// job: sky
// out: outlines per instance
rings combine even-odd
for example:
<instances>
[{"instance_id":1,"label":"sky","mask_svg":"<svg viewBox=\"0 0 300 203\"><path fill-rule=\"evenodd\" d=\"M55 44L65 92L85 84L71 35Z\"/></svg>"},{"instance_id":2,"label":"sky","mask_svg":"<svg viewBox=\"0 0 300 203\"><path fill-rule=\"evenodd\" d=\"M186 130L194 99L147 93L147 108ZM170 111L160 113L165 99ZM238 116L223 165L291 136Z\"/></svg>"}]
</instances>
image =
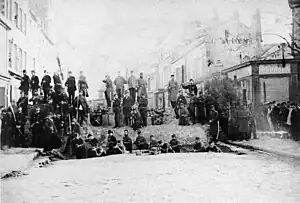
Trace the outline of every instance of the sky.
<instances>
[{"instance_id":1,"label":"sky","mask_svg":"<svg viewBox=\"0 0 300 203\"><path fill-rule=\"evenodd\" d=\"M150 67L150 65L157 62L161 52L171 51L182 45L196 36L201 32L201 26L210 26L208 22L216 15L221 19L227 19L238 9L241 21L249 26L255 9L260 8L262 12L262 22L263 32L269 32L276 33L287 36L289 29L286 29L287 24L291 22L291 12L288 6L288 0L60 0L60 4L56 4L53 19L52 29L54 41L61 56L62 64L77 73L81 70L85 72L91 87L91 94L95 98L97 90L103 86L101 81L105 74L109 74L114 78L118 70L125 75L125 70L137 67ZM278 38L269 36L263 40L266 44L281 41Z\"/></svg>"}]
</instances>

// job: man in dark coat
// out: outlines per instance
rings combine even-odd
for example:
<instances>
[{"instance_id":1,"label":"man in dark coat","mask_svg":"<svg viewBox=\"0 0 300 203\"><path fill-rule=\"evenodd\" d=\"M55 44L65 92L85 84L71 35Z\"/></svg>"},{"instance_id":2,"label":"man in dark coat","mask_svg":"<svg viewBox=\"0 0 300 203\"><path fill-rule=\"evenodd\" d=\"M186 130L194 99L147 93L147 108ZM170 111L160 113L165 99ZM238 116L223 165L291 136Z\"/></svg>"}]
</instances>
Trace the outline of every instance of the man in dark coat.
<instances>
[{"instance_id":1,"label":"man in dark coat","mask_svg":"<svg viewBox=\"0 0 300 203\"><path fill-rule=\"evenodd\" d=\"M36 111L31 115L30 122L31 129L33 137L33 143L32 143L34 147L41 147L40 137L41 137L43 132L42 125L42 117L40 109L40 107L38 107L34 110Z\"/></svg>"},{"instance_id":2,"label":"man in dark coat","mask_svg":"<svg viewBox=\"0 0 300 203\"><path fill-rule=\"evenodd\" d=\"M147 150L149 145L148 144L146 138L143 136L142 135L140 130L137 131L138 136L137 136L135 141L134 143L136 146L138 150Z\"/></svg>"},{"instance_id":3,"label":"man in dark coat","mask_svg":"<svg viewBox=\"0 0 300 203\"><path fill-rule=\"evenodd\" d=\"M133 142L132 144L132 139L130 138L128 134L128 130L126 128L124 131L123 144L125 147L125 149L131 153L132 153L132 146Z\"/></svg>"},{"instance_id":4,"label":"man in dark coat","mask_svg":"<svg viewBox=\"0 0 300 203\"><path fill-rule=\"evenodd\" d=\"M142 96L139 101L139 111L142 118L142 126L145 126L143 127L147 126L147 121L148 113L147 115L148 100L146 99L144 94L140 95Z\"/></svg>"},{"instance_id":5,"label":"man in dark coat","mask_svg":"<svg viewBox=\"0 0 300 203\"><path fill-rule=\"evenodd\" d=\"M120 99L119 99L117 94L114 95L113 107L113 111L115 115L115 124L114 128L116 128L120 127L120 119L121 107L121 103Z\"/></svg>"},{"instance_id":6,"label":"man in dark coat","mask_svg":"<svg viewBox=\"0 0 300 203\"><path fill-rule=\"evenodd\" d=\"M74 102L75 95L75 91L77 90L76 86L76 82L75 78L72 74L72 71L69 71L69 76L65 84L65 85L67 88L68 93L69 97L69 104L73 104Z\"/></svg>"},{"instance_id":7,"label":"man in dark coat","mask_svg":"<svg viewBox=\"0 0 300 203\"><path fill-rule=\"evenodd\" d=\"M133 101L131 97L130 98L129 93L127 89L125 92L125 97L123 99L123 104L122 102L123 109L124 119L125 121L125 125L130 126L131 108L132 110Z\"/></svg>"},{"instance_id":8,"label":"man in dark coat","mask_svg":"<svg viewBox=\"0 0 300 203\"><path fill-rule=\"evenodd\" d=\"M4 113L2 121L3 132L3 136L1 133L1 137L2 135L3 137L4 145L7 145L9 147L13 147L13 134L14 136L13 128L15 125L15 121L11 108L7 108ZM3 145L2 142L1 144Z\"/></svg>"},{"instance_id":9,"label":"man in dark coat","mask_svg":"<svg viewBox=\"0 0 300 203\"><path fill-rule=\"evenodd\" d=\"M86 77L83 73L83 71L80 71L80 75L78 81L79 92L80 91L84 92L83 93L83 96L88 97L89 97L88 90L89 87L87 81Z\"/></svg>"},{"instance_id":10,"label":"man in dark coat","mask_svg":"<svg viewBox=\"0 0 300 203\"><path fill-rule=\"evenodd\" d=\"M170 148L176 153L180 153L181 149L181 146L179 140L177 139L175 134L173 134L171 139L169 143L170 144Z\"/></svg>"},{"instance_id":11,"label":"man in dark coat","mask_svg":"<svg viewBox=\"0 0 300 203\"><path fill-rule=\"evenodd\" d=\"M59 74L56 72L55 71L53 77L54 87L54 91L58 92L62 84Z\"/></svg>"},{"instance_id":12,"label":"man in dark coat","mask_svg":"<svg viewBox=\"0 0 300 203\"><path fill-rule=\"evenodd\" d=\"M79 133L75 133L76 135L77 136L73 139L72 143L74 150L75 148L74 152L75 150L76 159L80 159L85 158L85 153L86 155L84 144L85 144L83 139L82 138Z\"/></svg>"},{"instance_id":13,"label":"man in dark coat","mask_svg":"<svg viewBox=\"0 0 300 203\"><path fill-rule=\"evenodd\" d=\"M88 109L88 105L86 99L83 95L83 91L80 91L78 96L75 98L74 105L76 112L77 115L75 116L79 119L77 119L81 126L83 123L83 121L85 121L87 117Z\"/></svg>"},{"instance_id":14,"label":"man in dark coat","mask_svg":"<svg viewBox=\"0 0 300 203\"><path fill-rule=\"evenodd\" d=\"M182 88L184 89L188 89L189 93L189 94L194 93L196 96L198 92L197 87L194 83L194 80L192 79L191 78L189 84L185 85L186 84L182 84Z\"/></svg>"},{"instance_id":15,"label":"man in dark coat","mask_svg":"<svg viewBox=\"0 0 300 203\"><path fill-rule=\"evenodd\" d=\"M40 87L39 84L40 80L39 82L39 78L36 74L35 76L35 72L33 69L31 72L32 74L30 82L30 86L32 93L32 97L34 96Z\"/></svg>"},{"instance_id":16,"label":"man in dark coat","mask_svg":"<svg viewBox=\"0 0 300 203\"><path fill-rule=\"evenodd\" d=\"M137 79L137 99L138 103L139 101L143 94L144 95L146 99L147 97L147 83L145 79L143 77L143 73L140 73L140 78Z\"/></svg>"},{"instance_id":17,"label":"man in dark coat","mask_svg":"<svg viewBox=\"0 0 300 203\"><path fill-rule=\"evenodd\" d=\"M107 155L120 154L120 150L118 146L117 147L118 142L116 138L113 134L113 131L112 130L108 130L107 146L108 147L107 151Z\"/></svg>"},{"instance_id":18,"label":"man in dark coat","mask_svg":"<svg viewBox=\"0 0 300 203\"><path fill-rule=\"evenodd\" d=\"M44 100L46 101L49 95L51 87L51 78L48 73L47 70L44 70L44 77L42 79L41 84L44 96Z\"/></svg>"},{"instance_id":19,"label":"man in dark coat","mask_svg":"<svg viewBox=\"0 0 300 203\"><path fill-rule=\"evenodd\" d=\"M112 81L108 75L106 75L105 78L106 79L102 81L105 83L106 87L105 93L105 97L108 109L109 108L111 108L111 102L113 98L113 85Z\"/></svg>"},{"instance_id":20,"label":"man in dark coat","mask_svg":"<svg viewBox=\"0 0 300 203\"><path fill-rule=\"evenodd\" d=\"M188 108L191 118L192 123L195 124L196 122L196 108L198 100L197 96L193 94L195 93L193 92L190 94L192 95L190 101L189 107Z\"/></svg>"},{"instance_id":21,"label":"man in dark coat","mask_svg":"<svg viewBox=\"0 0 300 203\"><path fill-rule=\"evenodd\" d=\"M25 137L24 128L26 121L25 115L23 113L22 107L19 107L17 112L15 113L16 121L16 132L15 143L15 147L24 147L25 145Z\"/></svg>"},{"instance_id":22,"label":"man in dark coat","mask_svg":"<svg viewBox=\"0 0 300 203\"><path fill-rule=\"evenodd\" d=\"M20 107L22 107L22 112L24 116L27 116L28 114L28 101L29 103L28 99L28 95L26 95L22 92L21 91L21 96L17 102L17 106Z\"/></svg>"},{"instance_id":23,"label":"man in dark coat","mask_svg":"<svg viewBox=\"0 0 300 203\"><path fill-rule=\"evenodd\" d=\"M181 108L181 104L182 104L186 105L187 103L185 96L183 95L183 91L181 90L179 90L179 95L176 102L175 114L177 119L179 118L179 109Z\"/></svg>"},{"instance_id":24,"label":"man in dark coat","mask_svg":"<svg viewBox=\"0 0 300 203\"><path fill-rule=\"evenodd\" d=\"M21 80L21 84L20 85L19 90L23 91L25 95L28 95L29 90L30 86L30 79L28 75L27 74L26 70L23 70L23 76Z\"/></svg>"},{"instance_id":25,"label":"man in dark coat","mask_svg":"<svg viewBox=\"0 0 300 203\"><path fill-rule=\"evenodd\" d=\"M219 123L218 125L219 114L215 109L214 105L211 105L210 107L210 111L208 116L209 124L210 125L209 128L209 145L212 141L213 142L217 141L217 137L219 132Z\"/></svg>"},{"instance_id":26,"label":"man in dark coat","mask_svg":"<svg viewBox=\"0 0 300 203\"><path fill-rule=\"evenodd\" d=\"M137 129L141 128L142 119L141 118L140 112L135 108L133 108L133 110L131 114L132 123L132 127L134 131L139 130Z\"/></svg>"}]
</instances>

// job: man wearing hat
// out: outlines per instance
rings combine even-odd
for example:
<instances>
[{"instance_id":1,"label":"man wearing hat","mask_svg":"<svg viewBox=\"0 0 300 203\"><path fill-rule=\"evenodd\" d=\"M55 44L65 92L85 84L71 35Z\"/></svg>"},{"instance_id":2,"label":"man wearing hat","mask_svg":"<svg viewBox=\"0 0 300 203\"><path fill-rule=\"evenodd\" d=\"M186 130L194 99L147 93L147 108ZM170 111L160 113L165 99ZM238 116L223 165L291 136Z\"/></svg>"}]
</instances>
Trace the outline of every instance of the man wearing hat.
<instances>
[{"instance_id":1,"label":"man wearing hat","mask_svg":"<svg viewBox=\"0 0 300 203\"><path fill-rule=\"evenodd\" d=\"M175 74L171 74L171 79L168 84L168 90L169 100L173 109L175 109L176 105L177 94L178 90L178 84L176 80L175 82L174 75Z\"/></svg>"},{"instance_id":2,"label":"man wearing hat","mask_svg":"<svg viewBox=\"0 0 300 203\"><path fill-rule=\"evenodd\" d=\"M53 78L54 86L54 90L55 92L59 92L61 88L62 83L59 75L58 72L54 72Z\"/></svg>"},{"instance_id":3,"label":"man wearing hat","mask_svg":"<svg viewBox=\"0 0 300 203\"><path fill-rule=\"evenodd\" d=\"M113 98L113 86L112 81L109 76L110 75L106 75L105 78L106 79L101 82L105 83L106 87L105 93L105 97L107 105L107 108L111 108L111 102Z\"/></svg>"},{"instance_id":4,"label":"man wearing hat","mask_svg":"<svg viewBox=\"0 0 300 203\"><path fill-rule=\"evenodd\" d=\"M48 73L47 70L44 70L44 77L42 79L41 84L43 91L44 96L44 100L46 101L49 95L51 87L51 78Z\"/></svg>"},{"instance_id":5,"label":"man wearing hat","mask_svg":"<svg viewBox=\"0 0 300 203\"><path fill-rule=\"evenodd\" d=\"M115 124L114 128L116 128L120 127L120 121L121 105L121 101L116 93L114 96L113 107L113 111L115 115Z\"/></svg>"},{"instance_id":6,"label":"man wearing hat","mask_svg":"<svg viewBox=\"0 0 300 203\"><path fill-rule=\"evenodd\" d=\"M124 90L124 84L128 83L127 82L120 74L120 71L118 71L117 75L118 73L118 75L114 81L114 85L116 86L116 92L119 98L119 99L123 98Z\"/></svg>"},{"instance_id":7,"label":"man wearing hat","mask_svg":"<svg viewBox=\"0 0 300 203\"><path fill-rule=\"evenodd\" d=\"M130 124L131 111L133 103L133 101L132 99L129 95L129 94L128 90L125 90L125 96L123 100L122 107L123 105L123 110L125 125L129 126Z\"/></svg>"},{"instance_id":8,"label":"man wearing hat","mask_svg":"<svg viewBox=\"0 0 300 203\"><path fill-rule=\"evenodd\" d=\"M77 90L75 77L72 75L72 71L69 71L68 74L68 78L65 84L65 85L67 88L68 94L69 96L68 101L69 99L69 104L73 104L75 96L75 91Z\"/></svg>"},{"instance_id":9,"label":"man wearing hat","mask_svg":"<svg viewBox=\"0 0 300 203\"><path fill-rule=\"evenodd\" d=\"M142 121L142 126L145 126L143 127L147 126L147 120L148 114L147 110L148 106L148 100L146 99L144 94L141 94L141 97L139 101L139 108L138 106L141 115Z\"/></svg>"},{"instance_id":10,"label":"man wearing hat","mask_svg":"<svg viewBox=\"0 0 300 203\"><path fill-rule=\"evenodd\" d=\"M145 79L144 81L143 74L144 73L140 73L140 77L137 81L138 91L137 89L138 93L137 98L138 103L139 101L142 96L142 93L146 99L147 97L147 83Z\"/></svg>"},{"instance_id":11,"label":"man wearing hat","mask_svg":"<svg viewBox=\"0 0 300 203\"><path fill-rule=\"evenodd\" d=\"M35 76L35 71L33 70L32 69L31 74L32 74L30 82L30 86L32 93L32 97L34 97L34 96L38 90L39 88L39 78L36 74Z\"/></svg>"},{"instance_id":12,"label":"man wearing hat","mask_svg":"<svg viewBox=\"0 0 300 203\"><path fill-rule=\"evenodd\" d=\"M21 84L20 85L19 90L23 91L26 96L28 95L30 83L30 79L28 75L27 74L26 70L23 70L23 76L21 80Z\"/></svg>"},{"instance_id":13,"label":"man wearing hat","mask_svg":"<svg viewBox=\"0 0 300 203\"><path fill-rule=\"evenodd\" d=\"M186 84L182 84L182 88L184 89L188 89L190 95L192 92L197 96L198 90L197 91L197 87L194 83L194 80L192 79L190 79L189 84L185 85Z\"/></svg>"},{"instance_id":14,"label":"man wearing hat","mask_svg":"<svg viewBox=\"0 0 300 203\"><path fill-rule=\"evenodd\" d=\"M215 106L214 105L210 105L210 110L208 115L209 125L209 136L208 134L209 139L209 143L217 141L217 139L219 131L219 125L218 121L219 117L219 113L215 110Z\"/></svg>"},{"instance_id":15,"label":"man wearing hat","mask_svg":"<svg viewBox=\"0 0 300 203\"><path fill-rule=\"evenodd\" d=\"M128 81L128 86L131 98L132 98L133 103L135 103L136 99L136 92L137 84L137 80L135 76L133 74L134 71L132 69L130 72L130 78L129 76L127 83Z\"/></svg>"}]
</instances>

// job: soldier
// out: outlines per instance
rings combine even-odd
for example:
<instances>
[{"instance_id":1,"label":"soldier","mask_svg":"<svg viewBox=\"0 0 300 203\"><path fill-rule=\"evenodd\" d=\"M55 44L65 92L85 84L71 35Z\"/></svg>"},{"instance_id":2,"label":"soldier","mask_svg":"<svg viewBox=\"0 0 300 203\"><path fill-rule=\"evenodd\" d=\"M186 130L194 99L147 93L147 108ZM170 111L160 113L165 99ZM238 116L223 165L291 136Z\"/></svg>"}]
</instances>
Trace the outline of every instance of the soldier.
<instances>
[{"instance_id":1,"label":"soldier","mask_svg":"<svg viewBox=\"0 0 300 203\"><path fill-rule=\"evenodd\" d=\"M180 153L181 149L181 146L179 140L177 139L175 133L174 135L173 133L172 138L169 143L170 144L170 148L174 151L172 152L179 153Z\"/></svg>"},{"instance_id":2,"label":"soldier","mask_svg":"<svg viewBox=\"0 0 300 203\"><path fill-rule=\"evenodd\" d=\"M185 126L189 124L188 117L189 113L188 111L183 103L180 103L179 116L179 125L181 125Z\"/></svg>"},{"instance_id":3,"label":"soldier","mask_svg":"<svg viewBox=\"0 0 300 203\"><path fill-rule=\"evenodd\" d=\"M69 76L65 84L66 88L67 86L67 90L69 97L68 99L69 103L69 104L73 105L75 96L75 91L77 90L75 77L72 75L72 71L70 71L68 72Z\"/></svg>"},{"instance_id":4,"label":"soldier","mask_svg":"<svg viewBox=\"0 0 300 203\"><path fill-rule=\"evenodd\" d=\"M54 72L53 78L54 86L54 90L55 92L59 92L60 88L62 84L59 74L56 72Z\"/></svg>"},{"instance_id":5,"label":"soldier","mask_svg":"<svg viewBox=\"0 0 300 203\"><path fill-rule=\"evenodd\" d=\"M39 87L40 88L39 84L40 80L39 82L39 77L35 75L35 71L33 70L31 71L32 77L31 75L30 85L32 93L32 97L34 97L34 96L38 91Z\"/></svg>"},{"instance_id":6,"label":"soldier","mask_svg":"<svg viewBox=\"0 0 300 203\"><path fill-rule=\"evenodd\" d=\"M135 131L141 128L141 123L142 121L141 116L139 112L136 107L134 107L132 113L131 112L132 120L132 127L134 131Z\"/></svg>"},{"instance_id":7,"label":"soldier","mask_svg":"<svg viewBox=\"0 0 300 203\"><path fill-rule=\"evenodd\" d=\"M44 96L44 100L45 102L48 98L50 92L51 86L51 78L48 74L47 70L44 70L44 77L42 79L41 84L43 91Z\"/></svg>"},{"instance_id":8,"label":"soldier","mask_svg":"<svg viewBox=\"0 0 300 203\"><path fill-rule=\"evenodd\" d=\"M178 89L178 84L176 80L175 82L174 75L173 73L171 76L171 79L168 84L168 88L169 100L173 109L175 110L176 106L176 102Z\"/></svg>"},{"instance_id":9,"label":"soldier","mask_svg":"<svg viewBox=\"0 0 300 203\"><path fill-rule=\"evenodd\" d=\"M127 82L124 77L123 78L120 74L120 71L117 72L118 75L114 81L114 85L116 86L116 92L120 100L121 99L123 98L124 90L124 84L128 83Z\"/></svg>"},{"instance_id":10,"label":"soldier","mask_svg":"<svg viewBox=\"0 0 300 203\"><path fill-rule=\"evenodd\" d=\"M17 106L22 107L22 112L24 116L27 116L28 114L28 96L26 95L21 91L21 96L17 102Z\"/></svg>"},{"instance_id":11,"label":"soldier","mask_svg":"<svg viewBox=\"0 0 300 203\"><path fill-rule=\"evenodd\" d=\"M219 126L218 124L219 114L215 109L214 105L211 105L210 108L209 115L208 113L209 126L210 124L209 129L209 145L212 141L213 142L217 141L217 137L219 132Z\"/></svg>"},{"instance_id":12,"label":"soldier","mask_svg":"<svg viewBox=\"0 0 300 203\"><path fill-rule=\"evenodd\" d=\"M141 115L142 119L142 126L145 126L143 127L147 126L147 121L148 113L147 115L148 100L146 99L144 94L142 94L139 102L139 111Z\"/></svg>"},{"instance_id":13,"label":"soldier","mask_svg":"<svg viewBox=\"0 0 300 203\"><path fill-rule=\"evenodd\" d=\"M125 147L125 149L131 153L132 153L132 143L133 145L132 140L128 135L128 131L126 128L124 131L123 144Z\"/></svg>"},{"instance_id":14,"label":"soldier","mask_svg":"<svg viewBox=\"0 0 300 203\"><path fill-rule=\"evenodd\" d=\"M88 97L89 97L88 90L89 87L88 86L86 76L83 75L83 71L80 71L80 74L78 82L79 91L82 91L83 92L83 96Z\"/></svg>"},{"instance_id":15,"label":"soldier","mask_svg":"<svg viewBox=\"0 0 300 203\"><path fill-rule=\"evenodd\" d=\"M182 85L183 90L184 89L188 89L189 93L190 94L194 93L196 96L198 92L197 87L194 83L194 80L192 79L190 79L189 83L187 85L183 84Z\"/></svg>"},{"instance_id":16,"label":"soldier","mask_svg":"<svg viewBox=\"0 0 300 203\"><path fill-rule=\"evenodd\" d=\"M27 74L26 70L23 70L23 76L21 80L21 83L19 89L20 90L27 96L29 91L30 85L30 79L28 75Z\"/></svg>"},{"instance_id":17,"label":"soldier","mask_svg":"<svg viewBox=\"0 0 300 203\"><path fill-rule=\"evenodd\" d=\"M134 143L136 146L138 150L147 150L148 148L148 144L146 138L143 136L142 135L140 130L137 131L138 136L137 136L135 141Z\"/></svg>"},{"instance_id":18,"label":"soldier","mask_svg":"<svg viewBox=\"0 0 300 203\"><path fill-rule=\"evenodd\" d=\"M120 127L120 119L121 107L121 103L120 99L119 99L117 94L114 95L113 107L113 111L115 115L114 120L115 118L115 124L114 128L116 128Z\"/></svg>"},{"instance_id":19,"label":"soldier","mask_svg":"<svg viewBox=\"0 0 300 203\"><path fill-rule=\"evenodd\" d=\"M137 89L138 93L137 98L138 103L139 101L143 94L145 97L146 99L147 97L147 83L144 79L143 77L143 73L140 73L140 77L137 81Z\"/></svg>"},{"instance_id":20,"label":"soldier","mask_svg":"<svg viewBox=\"0 0 300 203\"><path fill-rule=\"evenodd\" d=\"M183 95L183 91L181 90L179 90L179 95L176 102L176 107L175 109L176 119L180 118L179 117L179 113L178 111L180 110L182 102L185 106L187 103L185 96Z\"/></svg>"},{"instance_id":21,"label":"soldier","mask_svg":"<svg viewBox=\"0 0 300 203\"><path fill-rule=\"evenodd\" d=\"M135 76L133 74L134 71L132 69L130 72L130 77L128 79L128 81L127 81L130 94L131 97L133 101L133 105L135 103L136 99L137 84L137 80Z\"/></svg>"},{"instance_id":22,"label":"soldier","mask_svg":"<svg viewBox=\"0 0 300 203\"><path fill-rule=\"evenodd\" d=\"M196 110L197 102L198 100L196 94L195 96L193 91L191 94L192 95L190 101L189 108L188 108L191 118L191 120L193 124L196 124Z\"/></svg>"},{"instance_id":23,"label":"soldier","mask_svg":"<svg viewBox=\"0 0 300 203\"><path fill-rule=\"evenodd\" d=\"M84 94L83 91L79 91L79 95L75 98L74 105L76 111L76 115L77 119L81 126L83 125L83 121L85 121L87 117L87 115L89 108L88 110L88 105L86 99L83 95Z\"/></svg>"},{"instance_id":24,"label":"soldier","mask_svg":"<svg viewBox=\"0 0 300 203\"><path fill-rule=\"evenodd\" d=\"M199 112L197 112L197 115L199 120L202 125L204 124L206 117L206 113L205 98L202 91L199 92L198 101L198 105L199 109L198 107Z\"/></svg>"},{"instance_id":25,"label":"soldier","mask_svg":"<svg viewBox=\"0 0 300 203\"><path fill-rule=\"evenodd\" d=\"M16 121L16 132L15 143L15 147L24 147L25 145L25 139L24 128L26 121L26 119L21 106L20 108L19 106L18 110L15 115Z\"/></svg>"},{"instance_id":26,"label":"soldier","mask_svg":"<svg viewBox=\"0 0 300 203\"><path fill-rule=\"evenodd\" d=\"M112 81L108 75L106 75L105 78L106 79L102 81L106 84L105 97L107 105L107 108L110 109L111 107L111 102L113 98L113 86Z\"/></svg>"},{"instance_id":27,"label":"soldier","mask_svg":"<svg viewBox=\"0 0 300 203\"><path fill-rule=\"evenodd\" d=\"M40 142L40 137L42 133L42 120L41 116L40 107L37 107L35 111L31 116L30 123L31 127L30 128L32 132L33 138L33 146L36 147L41 147Z\"/></svg>"},{"instance_id":28,"label":"soldier","mask_svg":"<svg viewBox=\"0 0 300 203\"><path fill-rule=\"evenodd\" d=\"M123 112L125 121L125 125L130 126L130 121L131 111L133 103L133 101L131 97L130 98L129 93L127 89L125 92L125 96L123 100L122 107L123 105Z\"/></svg>"}]
</instances>

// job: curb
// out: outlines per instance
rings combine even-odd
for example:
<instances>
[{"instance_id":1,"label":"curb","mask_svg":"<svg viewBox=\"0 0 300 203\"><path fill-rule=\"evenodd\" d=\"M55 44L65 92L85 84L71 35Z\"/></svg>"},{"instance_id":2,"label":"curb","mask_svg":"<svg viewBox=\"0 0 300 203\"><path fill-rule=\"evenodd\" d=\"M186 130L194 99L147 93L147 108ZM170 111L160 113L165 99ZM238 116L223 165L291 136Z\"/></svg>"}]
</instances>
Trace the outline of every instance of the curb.
<instances>
[{"instance_id":1,"label":"curb","mask_svg":"<svg viewBox=\"0 0 300 203\"><path fill-rule=\"evenodd\" d=\"M268 153L282 157L295 159L296 160L300 161L300 156L298 155L289 154L289 153L280 152L273 150L263 148L259 147L257 147L250 145L239 143L237 143L228 141L223 143L227 144L243 148L250 150L256 151L260 151Z\"/></svg>"}]
</instances>

